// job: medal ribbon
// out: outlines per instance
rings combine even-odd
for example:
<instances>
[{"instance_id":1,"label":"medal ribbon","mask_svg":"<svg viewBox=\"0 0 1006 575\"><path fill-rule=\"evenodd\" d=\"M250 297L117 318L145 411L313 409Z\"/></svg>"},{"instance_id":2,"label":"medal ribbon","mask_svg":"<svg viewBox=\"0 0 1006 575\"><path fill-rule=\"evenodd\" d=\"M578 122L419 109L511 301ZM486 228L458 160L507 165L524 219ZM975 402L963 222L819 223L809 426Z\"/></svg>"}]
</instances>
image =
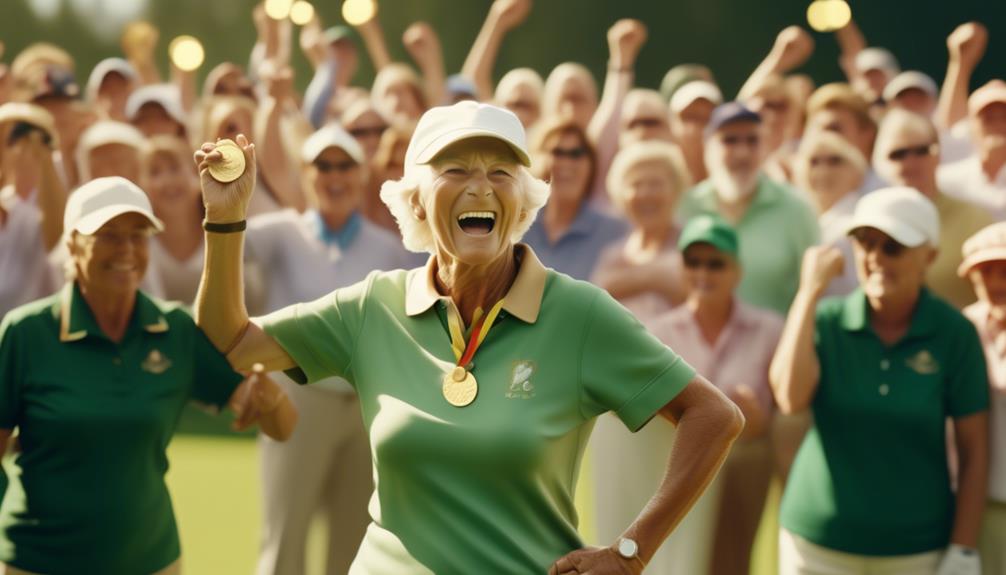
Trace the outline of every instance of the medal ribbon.
<instances>
[{"instance_id":1,"label":"medal ribbon","mask_svg":"<svg viewBox=\"0 0 1006 575\"><path fill-rule=\"evenodd\" d=\"M482 317L481 308L477 309L474 317L475 321L467 345L465 345L461 317L455 306L449 306L448 322L451 337L452 349L457 360L457 365L463 367L467 366L486 337L504 304L504 300L500 299L491 309L488 314Z\"/></svg>"}]
</instances>

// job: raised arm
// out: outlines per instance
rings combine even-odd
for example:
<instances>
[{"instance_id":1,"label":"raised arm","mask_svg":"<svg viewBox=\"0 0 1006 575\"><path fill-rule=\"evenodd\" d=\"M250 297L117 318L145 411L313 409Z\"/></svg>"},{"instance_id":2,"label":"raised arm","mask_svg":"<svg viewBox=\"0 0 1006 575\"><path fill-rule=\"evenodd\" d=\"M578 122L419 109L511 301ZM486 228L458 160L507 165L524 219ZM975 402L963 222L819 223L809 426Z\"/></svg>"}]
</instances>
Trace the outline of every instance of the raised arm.
<instances>
[{"instance_id":1,"label":"raised arm","mask_svg":"<svg viewBox=\"0 0 1006 575\"><path fill-rule=\"evenodd\" d=\"M431 26L424 22L416 22L409 26L403 34L403 44L417 64L422 74L425 96L430 106L445 104L445 88L446 76L441 45L438 36Z\"/></svg>"},{"instance_id":2,"label":"raised arm","mask_svg":"<svg viewBox=\"0 0 1006 575\"><path fill-rule=\"evenodd\" d=\"M770 365L769 379L776 402L782 412L788 414L801 411L810 405L816 392L820 376L820 363L814 346L815 316L817 302L832 279L841 275L843 268L843 257L841 251L832 246L813 246L805 252L802 264L800 286L790 308L778 347Z\"/></svg>"},{"instance_id":3,"label":"raised arm","mask_svg":"<svg viewBox=\"0 0 1006 575\"><path fill-rule=\"evenodd\" d=\"M292 165L284 144L284 139L281 124L286 107L293 105L293 72L288 66L276 66L268 60L262 67L259 75L266 88L266 94L258 109L257 139L262 143L261 167L263 172L262 176L276 194L284 206L293 208L300 212L306 211L307 201L300 189L298 175Z\"/></svg>"},{"instance_id":4,"label":"raised arm","mask_svg":"<svg viewBox=\"0 0 1006 575\"><path fill-rule=\"evenodd\" d=\"M479 101L488 101L492 99L493 91L492 73L502 41L507 33L525 20L531 8L531 0L495 0L464 62L461 73L475 83Z\"/></svg>"},{"instance_id":5,"label":"raised arm","mask_svg":"<svg viewBox=\"0 0 1006 575\"><path fill-rule=\"evenodd\" d=\"M378 72L392 62L384 37L383 29L376 15L367 21L361 24L357 25L357 29L364 43L373 65L375 72Z\"/></svg>"},{"instance_id":6,"label":"raised arm","mask_svg":"<svg viewBox=\"0 0 1006 575\"><path fill-rule=\"evenodd\" d=\"M848 82L852 85L859 85L865 81L855 64L855 60L860 52L867 47L866 39L854 20L850 20L848 24L834 33L840 49L839 64L846 76Z\"/></svg>"},{"instance_id":7,"label":"raised arm","mask_svg":"<svg viewBox=\"0 0 1006 575\"><path fill-rule=\"evenodd\" d=\"M228 233L206 232L204 269L195 303L195 321L216 347L226 354L233 368L240 370L250 370L255 363L262 363L267 371L291 369L296 365L282 347L249 318L244 299L243 266L244 232ZM208 166L222 163L223 157L214 144L206 143L195 154L206 212L206 222L218 224L244 222L250 197L255 186L256 162L254 146L241 134L237 143L243 150L246 168L244 174L231 183L223 184L214 180L208 171Z\"/></svg>"},{"instance_id":8,"label":"raised arm","mask_svg":"<svg viewBox=\"0 0 1006 575\"><path fill-rule=\"evenodd\" d=\"M726 457L732 444L744 428L744 418L738 408L712 384L700 376L696 376L681 393L661 410L661 415L675 424L677 429L666 473L659 488L630 527L623 533L623 537L635 540L638 545L638 560L628 561L615 552L615 546L604 548L587 548L575 551L558 560L549 571L550 575L557 575L571 572L624 573L640 573L671 531L685 516L715 476Z\"/></svg>"},{"instance_id":9,"label":"raised arm","mask_svg":"<svg viewBox=\"0 0 1006 575\"><path fill-rule=\"evenodd\" d=\"M58 244L63 234L63 214L67 197L67 193L62 179L56 170L53 158L53 149L42 141L40 132L35 131L29 137L27 143L30 148L29 152L39 172L39 181L38 204L42 217L42 234L45 250L50 251Z\"/></svg>"},{"instance_id":10,"label":"raised arm","mask_svg":"<svg viewBox=\"0 0 1006 575\"><path fill-rule=\"evenodd\" d=\"M949 56L946 74L941 88L936 115L936 123L942 130L948 130L959 121L967 116L967 104L970 80L974 70L984 55L988 39L987 30L980 22L969 22L959 26L946 38Z\"/></svg>"},{"instance_id":11,"label":"raised arm","mask_svg":"<svg viewBox=\"0 0 1006 575\"><path fill-rule=\"evenodd\" d=\"M755 69L745 82L738 94L737 98L743 100L753 97L762 87L767 80L775 75L782 75L802 65L812 55L814 48L814 42L811 36L802 28L794 25L784 29L778 34L771 50Z\"/></svg>"}]
</instances>

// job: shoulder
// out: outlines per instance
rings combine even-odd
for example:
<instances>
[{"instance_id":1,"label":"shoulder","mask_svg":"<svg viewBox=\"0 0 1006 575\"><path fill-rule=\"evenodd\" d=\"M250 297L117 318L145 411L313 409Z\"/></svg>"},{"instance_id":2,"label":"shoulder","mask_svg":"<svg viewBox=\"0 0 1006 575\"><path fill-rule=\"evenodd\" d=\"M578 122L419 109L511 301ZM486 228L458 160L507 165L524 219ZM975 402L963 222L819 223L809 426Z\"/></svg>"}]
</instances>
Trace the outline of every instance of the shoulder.
<instances>
[{"instance_id":1,"label":"shoulder","mask_svg":"<svg viewBox=\"0 0 1006 575\"><path fill-rule=\"evenodd\" d=\"M39 326L53 324L58 321L60 308L59 301L59 291L57 293L35 301L24 304L9 311L3 318L0 331L31 329Z\"/></svg>"},{"instance_id":2,"label":"shoulder","mask_svg":"<svg viewBox=\"0 0 1006 575\"><path fill-rule=\"evenodd\" d=\"M363 219L361 226L359 235L354 243L365 247L369 250L376 248L387 251L404 251L404 247L399 237L391 232Z\"/></svg>"},{"instance_id":3,"label":"shoulder","mask_svg":"<svg viewBox=\"0 0 1006 575\"><path fill-rule=\"evenodd\" d=\"M551 309L560 308L578 313L586 313L593 307L598 299L610 298L606 291L589 282L577 279L556 270L548 268L542 305Z\"/></svg>"},{"instance_id":4,"label":"shoulder","mask_svg":"<svg viewBox=\"0 0 1006 575\"><path fill-rule=\"evenodd\" d=\"M772 310L758 307L742 302L738 302L740 312L745 320L759 329L771 332L781 332L785 321L784 317L780 314Z\"/></svg>"},{"instance_id":5,"label":"shoulder","mask_svg":"<svg viewBox=\"0 0 1006 575\"><path fill-rule=\"evenodd\" d=\"M265 230L279 228L299 227L303 224L304 218L309 217L308 213L302 214L291 208L287 208L281 210L263 213L252 217L248 219L248 228L255 230Z\"/></svg>"}]
</instances>

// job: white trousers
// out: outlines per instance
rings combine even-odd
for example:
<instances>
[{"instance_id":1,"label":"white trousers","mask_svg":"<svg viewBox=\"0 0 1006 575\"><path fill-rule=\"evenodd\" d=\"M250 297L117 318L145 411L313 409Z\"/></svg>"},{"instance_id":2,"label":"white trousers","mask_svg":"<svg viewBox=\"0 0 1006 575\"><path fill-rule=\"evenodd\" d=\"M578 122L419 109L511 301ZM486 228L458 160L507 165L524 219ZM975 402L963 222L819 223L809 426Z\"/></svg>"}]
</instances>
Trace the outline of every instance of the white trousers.
<instances>
[{"instance_id":1,"label":"white trousers","mask_svg":"<svg viewBox=\"0 0 1006 575\"><path fill-rule=\"evenodd\" d=\"M845 553L814 544L784 529L780 529L779 561L780 565L779 575L935 575L943 555L943 551L934 551L917 554L883 557L868 556Z\"/></svg>"},{"instance_id":2,"label":"white trousers","mask_svg":"<svg viewBox=\"0 0 1006 575\"><path fill-rule=\"evenodd\" d=\"M326 575L341 575L347 573L370 520L367 510L368 502L373 490L373 476L370 446L363 424L359 403L355 394L298 385L287 378L273 374L298 409L298 423L291 438L285 442L277 442L260 433L259 440L263 494L263 527L257 571L257 575L302 575L305 571L305 545L312 520L320 512L328 529Z\"/></svg>"}]
</instances>

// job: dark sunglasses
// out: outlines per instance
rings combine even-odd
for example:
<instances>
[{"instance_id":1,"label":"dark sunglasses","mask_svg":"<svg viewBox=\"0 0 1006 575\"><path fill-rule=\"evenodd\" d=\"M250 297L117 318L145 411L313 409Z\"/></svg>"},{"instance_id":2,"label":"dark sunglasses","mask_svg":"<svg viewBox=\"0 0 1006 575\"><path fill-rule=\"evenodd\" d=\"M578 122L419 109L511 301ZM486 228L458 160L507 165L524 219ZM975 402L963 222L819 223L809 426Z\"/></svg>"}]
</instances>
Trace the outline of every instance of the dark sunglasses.
<instances>
[{"instance_id":1,"label":"dark sunglasses","mask_svg":"<svg viewBox=\"0 0 1006 575\"><path fill-rule=\"evenodd\" d=\"M361 127L348 130L350 135L357 139L368 137L380 137L384 133L388 126L375 126L373 127Z\"/></svg>"},{"instance_id":2,"label":"dark sunglasses","mask_svg":"<svg viewBox=\"0 0 1006 575\"><path fill-rule=\"evenodd\" d=\"M789 107L789 103L785 100L771 100L765 101L762 105L762 109L778 112L782 112L786 111Z\"/></svg>"},{"instance_id":3,"label":"dark sunglasses","mask_svg":"<svg viewBox=\"0 0 1006 575\"><path fill-rule=\"evenodd\" d=\"M733 146L742 144L753 147L758 145L760 141L760 136L752 134L747 136L733 135L727 135L722 137L722 144L729 146Z\"/></svg>"},{"instance_id":4,"label":"dark sunglasses","mask_svg":"<svg viewBox=\"0 0 1006 575\"><path fill-rule=\"evenodd\" d=\"M727 263L724 258L714 258L704 259L686 256L684 259L684 264L686 268L695 270L696 269L706 268L707 270L715 272L725 270Z\"/></svg>"},{"instance_id":5,"label":"dark sunglasses","mask_svg":"<svg viewBox=\"0 0 1006 575\"><path fill-rule=\"evenodd\" d=\"M903 254L907 247L891 238L887 238L881 242L871 242L867 241L863 232L859 231L854 231L851 235L854 240L863 250L868 252L878 248L885 256L896 258Z\"/></svg>"},{"instance_id":6,"label":"dark sunglasses","mask_svg":"<svg viewBox=\"0 0 1006 575\"><path fill-rule=\"evenodd\" d=\"M537 108L537 106L534 102L521 100L517 100L506 104L505 107L512 110L533 110Z\"/></svg>"},{"instance_id":7,"label":"dark sunglasses","mask_svg":"<svg viewBox=\"0 0 1006 575\"><path fill-rule=\"evenodd\" d=\"M901 161L910 156L919 157L934 155L936 150L936 144L927 144L925 145L914 146L901 148L893 150L888 154L888 159L892 161Z\"/></svg>"},{"instance_id":8,"label":"dark sunglasses","mask_svg":"<svg viewBox=\"0 0 1006 575\"><path fill-rule=\"evenodd\" d=\"M575 148L553 148L550 152L553 158L566 158L576 160L586 157L588 152L586 148L582 147Z\"/></svg>"},{"instance_id":9,"label":"dark sunglasses","mask_svg":"<svg viewBox=\"0 0 1006 575\"><path fill-rule=\"evenodd\" d=\"M321 160L317 160L313 163L320 173L329 173L335 171L344 173L355 169L358 165L357 163L351 160L347 160L339 162L332 163Z\"/></svg>"},{"instance_id":10,"label":"dark sunglasses","mask_svg":"<svg viewBox=\"0 0 1006 575\"><path fill-rule=\"evenodd\" d=\"M836 155L822 155L820 156L815 156L810 159L810 166L815 167L821 166L836 167L842 165L845 161L843 157Z\"/></svg>"},{"instance_id":11,"label":"dark sunglasses","mask_svg":"<svg viewBox=\"0 0 1006 575\"><path fill-rule=\"evenodd\" d=\"M628 129L645 128L652 128L661 126L663 123L657 118L637 118L630 121L628 124Z\"/></svg>"}]
</instances>

